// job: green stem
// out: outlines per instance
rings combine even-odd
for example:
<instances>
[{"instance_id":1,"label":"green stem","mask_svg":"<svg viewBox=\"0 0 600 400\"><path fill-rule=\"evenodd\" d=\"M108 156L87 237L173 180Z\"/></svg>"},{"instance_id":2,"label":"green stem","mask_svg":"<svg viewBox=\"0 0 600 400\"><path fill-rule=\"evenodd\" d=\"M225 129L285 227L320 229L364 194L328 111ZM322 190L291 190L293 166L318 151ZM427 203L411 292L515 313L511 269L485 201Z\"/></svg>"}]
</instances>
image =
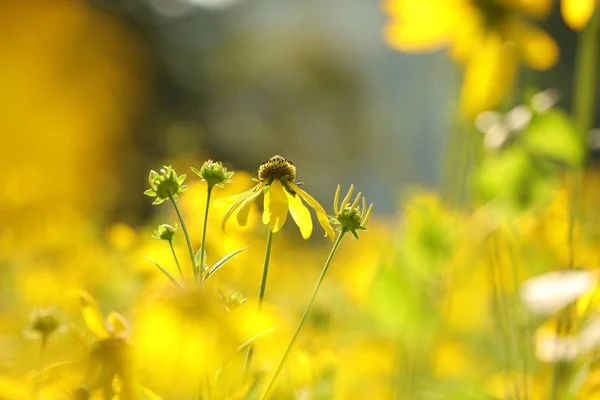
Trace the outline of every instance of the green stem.
<instances>
[{"instance_id":1,"label":"green stem","mask_svg":"<svg viewBox=\"0 0 600 400\"><path fill-rule=\"evenodd\" d=\"M266 400L274 386L278 376L282 369L284 364L290 353L292 348L296 341L308 317L315 299L333 258L346 232L344 229L338 236L326 261L321 273L314 288L314 290L291 340L288 345L281 360L262 397L261 400Z\"/></svg>"},{"instance_id":2,"label":"green stem","mask_svg":"<svg viewBox=\"0 0 600 400\"><path fill-rule=\"evenodd\" d=\"M272 244L273 234L268 228L267 241L264 262L260 288L259 292L258 303L258 312L261 312L266 290L266 287L270 257ZM248 350L244 371L244 376L247 376L253 358L254 350L254 345L251 345Z\"/></svg>"},{"instance_id":3,"label":"green stem","mask_svg":"<svg viewBox=\"0 0 600 400\"><path fill-rule=\"evenodd\" d=\"M190 236L182 214L177 202L169 192L169 198L171 201L179 218L186 241L189 253L191 264L192 262L192 269L194 273L196 280L198 280L196 267L195 266L195 259L194 252Z\"/></svg>"},{"instance_id":4,"label":"green stem","mask_svg":"<svg viewBox=\"0 0 600 400\"><path fill-rule=\"evenodd\" d=\"M592 126L593 120L594 99L596 88L596 79L598 59L598 40L600 24L599 23L600 13L596 12L582 33L579 39L577 54L575 80L574 84L575 92L573 112L576 125L582 137L583 143L587 143L587 135Z\"/></svg>"},{"instance_id":5,"label":"green stem","mask_svg":"<svg viewBox=\"0 0 600 400\"><path fill-rule=\"evenodd\" d=\"M206 236L208 221L209 207L211 196L212 191L212 187L209 186L207 193L206 205L205 209L203 225L202 239L200 251L200 262L198 267L199 271L197 275L201 276L201 279L204 280L204 270L203 272L205 257L205 252Z\"/></svg>"},{"instance_id":6,"label":"green stem","mask_svg":"<svg viewBox=\"0 0 600 400\"><path fill-rule=\"evenodd\" d=\"M34 398L38 400L39 392L43 384L43 374L44 370L43 363L44 357L46 350L47 345L48 337L47 335L42 335L40 349L40 353L38 363L38 375L36 381Z\"/></svg>"},{"instance_id":7,"label":"green stem","mask_svg":"<svg viewBox=\"0 0 600 400\"><path fill-rule=\"evenodd\" d=\"M183 283L185 280L185 279L177 256L172 243L172 240L169 240L169 245L173 256L177 267L181 277Z\"/></svg>"}]
</instances>

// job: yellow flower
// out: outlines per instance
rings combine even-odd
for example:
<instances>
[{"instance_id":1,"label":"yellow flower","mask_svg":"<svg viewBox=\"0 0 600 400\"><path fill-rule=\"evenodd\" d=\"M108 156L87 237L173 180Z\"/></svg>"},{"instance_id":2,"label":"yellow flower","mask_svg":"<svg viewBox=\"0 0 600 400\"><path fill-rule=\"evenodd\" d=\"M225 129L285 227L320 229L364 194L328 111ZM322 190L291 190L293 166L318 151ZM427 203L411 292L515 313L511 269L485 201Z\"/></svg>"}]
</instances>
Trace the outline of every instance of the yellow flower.
<instances>
[{"instance_id":1,"label":"yellow flower","mask_svg":"<svg viewBox=\"0 0 600 400\"><path fill-rule=\"evenodd\" d=\"M555 64L558 58L558 46L548 34L539 28L525 21L523 17L539 18L547 13L551 5L551 0L419 0L385 0L384 7L391 20L385 27L384 36L387 43L395 49L406 52L429 52L448 47L452 58L464 67L464 77L461 95L461 109L466 116L472 118L480 112L495 106L500 102L513 84L520 60L535 70L547 70Z\"/></svg>"},{"instance_id":2,"label":"yellow flower","mask_svg":"<svg viewBox=\"0 0 600 400\"><path fill-rule=\"evenodd\" d=\"M561 14L566 24L574 30L580 30L584 28L592 16L598 3L598 0L561 0Z\"/></svg>"},{"instance_id":3,"label":"yellow flower","mask_svg":"<svg viewBox=\"0 0 600 400\"><path fill-rule=\"evenodd\" d=\"M271 232L279 231L287 219L288 209L301 232L303 238L307 239L311 236L313 227L310 213L302 201L303 200L315 210L319 222L328 237L332 240L335 236L335 232L331 226L327 215L322 206L311 196L303 190L295 183L296 175L296 168L290 161L280 156L276 155L261 164L258 170L258 184L239 195L223 217L222 224L223 231L229 218L236 212L238 225L246 226L249 213L252 203L264 191L264 209L262 217L263 224L269 224Z\"/></svg>"}]
</instances>

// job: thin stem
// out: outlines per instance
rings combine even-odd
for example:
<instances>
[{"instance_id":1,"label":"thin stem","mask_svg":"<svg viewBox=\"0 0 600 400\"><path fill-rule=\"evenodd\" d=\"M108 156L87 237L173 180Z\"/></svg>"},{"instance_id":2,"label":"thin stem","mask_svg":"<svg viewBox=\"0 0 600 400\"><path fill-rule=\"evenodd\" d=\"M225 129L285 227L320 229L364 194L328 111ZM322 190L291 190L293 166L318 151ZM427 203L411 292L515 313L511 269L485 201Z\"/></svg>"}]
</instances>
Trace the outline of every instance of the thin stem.
<instances>
[{"instance_id":1,"label":"thin stem","mask_svg":"<svg viewBox=\"0 0 600 400\"><path fill-rule=\"evenodd\" d=\"M205 252L206 236L208 221L209 207L211 196L212 191L212 187L208 187L207 195L205 211L204 216L203 226L202 239L200 251L200 263L198 267L199 271L198 275L201 276L201 279L204 280L204 270L203 272L205 257Z\"/></svg>"},{"instance_id":2,"label":"thin stem","mask_svg":"<svg viewBox=\"0 0 600 400\"><path fill-rule=\"evenodd\" d=\"M576 63L575 82L574 108L573 111L576 125L582 137L584 143L586 143L587 135L593 123L594 107L594 100L596 88L596 79L598 59L598 40L600 25L599 23L600 13L596 12L589 22L579 38Z\"/></svg>"},{"instance_id":3,"label":"thin stem","mask_svg":"<svg viewBox=\"0 0 600 400\"><path fill-rule=\"evenodd\" d=\"M181 277L183 283L185 280L185 279L177 256L173 246L172 240L169 240L169 245L173 256L177 267Z\"/></svg>"},{"instance_id":4,"label":"thin stem","mask_svg":"<svg viewBox=\"0 0 600 400\"><path fill-rule=\"evenodd\" d=\"M45 353L47 347L48 335L43 334L41 338L40 351L38 363L38 375L36 380L35 389L35 393L34 398L38 400L39 392L43 383L43 374L44 370L43 363Z\"/></svg>"},{"instance_id":5,"label":"thin stem","mask_svg":"<svg viewBox=\"0 0 600 400\"><path fill-rule=\"evenodd\" d=\"M189 233L182 214L177 202L169 192L169 198L171 201L179 218L186 241L188 249L193 272L196 279L198 281L197 272L195 265L195 259L194 252Z\"/></svg>"},{"instance_id":6,"label":"thin stem","mask_svg":"<svg viewBox=\"0 0 600 400\"><path fill-rule=\"evenodd\" d=\"M342 230L340 234L337 238L327 259L315 286L312 294L293 336L286 349L282 358L261 399L262 400L266 400L274 386L278 376L282 369L284 364L290 353L292 348L296 341L305 323L312 308L315 299L326 274L333 258L346 232L345 230Z\"/></svg>"},{"instance_id":7,"label":"thin stem","mask_svg":"<svg viewBox=\"0 0 600 400\"><path fill-rule=\"evenodd\" d=\"M261 312L266 290L266 287L270 257L272 244L273 234L269 228L268 230L267 239L264 262L260 288L259 292L258 303L258 313ZM254 346L255 345L251 344L248 350L244 371L244 376L247 376L253 358L254 350Z\"/></svg>"}]
</instances>

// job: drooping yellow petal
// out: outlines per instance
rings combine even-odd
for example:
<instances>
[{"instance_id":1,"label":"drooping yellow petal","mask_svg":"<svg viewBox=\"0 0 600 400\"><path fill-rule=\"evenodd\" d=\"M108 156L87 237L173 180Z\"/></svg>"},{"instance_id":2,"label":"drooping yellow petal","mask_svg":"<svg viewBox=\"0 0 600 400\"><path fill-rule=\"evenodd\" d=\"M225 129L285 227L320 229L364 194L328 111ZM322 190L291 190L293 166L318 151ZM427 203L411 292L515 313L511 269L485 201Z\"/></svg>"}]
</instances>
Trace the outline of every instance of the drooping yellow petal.
<instances>
[{"instance_id":1,"label":"drooping yellow petal","mask_svg":"<svg viewBox=\"0 0 600 400\"><path fill-rule=\"evenodd\" d=\"M264 205L265 203L265 212L263 215L263 224L265 221L265 213L268 214L268 222L270 226L270 230L274 233L279 231L286 221L288 212L288 201L281 183L278 179L275 179L271 185L268 191L265 195Z\"/></svg>"},{"instance_id":2,"label":"drooping yellow petal","mask_svg":"<svg viewBox=\"0 0 600 400\"><path fill-rule=\"evenodd\" d=\"M561 14L566 24L571 28L575 30L580 30L584 28L593 14L598 2L597 0L562 0L561 5Z\"/></svg>"},{"instance_id":3,"label":"drooping yellow petal","mask_svg":"<svg viewBox=\"0 0 600 400\"><path fill-rule=\"evenodd\" d=\"M248 217L251 206L254 201L261 193L263 186L264 185L260 184L251 189L251 194L240 204L238 213L237 214L237 221L240 226L246 226L247 224Z\"/></svg>"},{"instance_id":4,"label":"drooping yellow petal","mask_svg":"<svg viewBox=\"0 0 600 400\"><path fill-rule=\"evenodd\" d=\"M503 98L513 83L517 67L517 63L515 55L515 50L510 44L505 42L498 33L489 33L482 41L478 49L473 52L466 65L460 99L462 112L468 118L474 118L481 112L495 107Z\"/></svg>"},{"instance_id":5,"label":"drooping yellow petal","mask_svg":"<svg viewBox=\"0 0 600 400\"><path fill-rule=\"evenodd\" d=\"M302 199L308 203L308 205L314 209L316 213L318 221L325 232L325 236L329 237L333 241L335 237L335 232L330 223L327 215L325 211L321 205L310 195L295 184L288 181L288 184L292 190L294 190Z\"/></svg>"},{"instance_id":6,"label":"drooping yellow petal","mask_svg":"<svg viewBox=\"0 0 600 400\"><path fill-rule=\"evenodd\" d=\"M79 297L82 317L87 327L94 335L98 339L102 339L108 337L108 332L102 315L95 300L87 292L79 291Z\"/></svg>"},{"instance_id":7,"label":"drooping yellow petal","mask_svg":"<svg viewBox=\"0 0 600 400\"><path fill-rule=\"evenodd\" d=\"M225 227L228 220L231 216L241 205L248 197L252 195L257 188L262 186L262 183L259 183L248 191L244 192L237 198L224 215L222 220L221 227L225 233Z\"/></svg>"},{"instance_id":8,"label":"drooping yellow petal","mask_svg":"<svg viewBox=\"0 0 600 400\"><path fill-rule=\"evenodd\" d=\"M120 314L116 312L110 312L107 318L108 322L112 329L111 334L116 337L125 336L127 332L127 323L125 317Z\"/></svg>"},{"instance_id":9,"label":"drooping yellow petal","mask_svg":"<svg viewBox=\"0 0 600 400\"><path fill-rule=\"evenodd\" d=\"M533 69L541 71L545 71L555 65L558 60L559 54L559 47L551 36L543 30L533 25L515 21L508 28L518 44L520 55L524 62Z\"/></svg>"},{"instance_id":10,"label":"drooping yellow petal","mask_svg":"<svg viewBox=\"0 0 600 400\"><path fill-rule=\"evenodd\" d=\"M486 30L485 21L482 17L480 10L469 2L463 2L455 9L454 17L457 22L453 27L452 38L452 42L449 53L452 59L462 65L472 54L474 49L477 49Z\"/></svg>"},{"instance_id":11,"label":"drooping yellow petal","mask_svg":"<svg viewBox=\"0 0 600 400\"><path fill-rule=\"evenodd\" d=\"M312 219L310 213L303 203L299 195L292 195L284 190L285 194L287 197L289 205L289 211L300 230L303 238L306 239L310 238L312 233L313 227Z\"/></svg>"}]
</instances>

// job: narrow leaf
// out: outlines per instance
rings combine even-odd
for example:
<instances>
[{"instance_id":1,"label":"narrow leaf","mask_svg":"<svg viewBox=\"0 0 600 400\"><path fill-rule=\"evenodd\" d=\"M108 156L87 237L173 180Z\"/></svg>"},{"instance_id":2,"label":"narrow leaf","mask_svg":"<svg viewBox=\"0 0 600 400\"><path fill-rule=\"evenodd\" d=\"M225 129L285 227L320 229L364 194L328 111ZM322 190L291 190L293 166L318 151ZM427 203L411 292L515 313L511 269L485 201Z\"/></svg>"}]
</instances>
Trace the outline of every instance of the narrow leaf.
<instances>
[{"instance_id":1,"label":"narrow leaf","mask_svg":"<svg viewBox=\"0 0 600 400\"><path fill-rule=\"evenodd\" d=\"M165 276L174 284L179 287L183 289L183 285L178 281L165 269L156 262L149 258L150 257L145 256L145 258L149 260L151 262L162 271Z\"/></svg>"},{"instance_id":2,"label":"narrow leaf","mask_svg":"<svg viewBox=\"0 0 600 400\"><path fill-rule=\"evenodd\" d=\"M260 332L246 341L236 348L236 350L230 354L216 371L214 378L216 383L222 370L234 357L245 349L249 346L256 340L266 334L270 333L279 327L272 327Z\"/></svg>"},{"instance_id":3,"label":"narrow leaf","mask_svg":"<svg viewBox=\"0 0 600 400\"><path fill-rule=\"evenodd\" d=\"M237 255L238 254L247 249L250 246L246 246L246 247L236 250L232 252L225 256L220 260L209 270L204 279L205 280L207 279L219 269L227 262Z\"/></svg>"}]
</instances>

